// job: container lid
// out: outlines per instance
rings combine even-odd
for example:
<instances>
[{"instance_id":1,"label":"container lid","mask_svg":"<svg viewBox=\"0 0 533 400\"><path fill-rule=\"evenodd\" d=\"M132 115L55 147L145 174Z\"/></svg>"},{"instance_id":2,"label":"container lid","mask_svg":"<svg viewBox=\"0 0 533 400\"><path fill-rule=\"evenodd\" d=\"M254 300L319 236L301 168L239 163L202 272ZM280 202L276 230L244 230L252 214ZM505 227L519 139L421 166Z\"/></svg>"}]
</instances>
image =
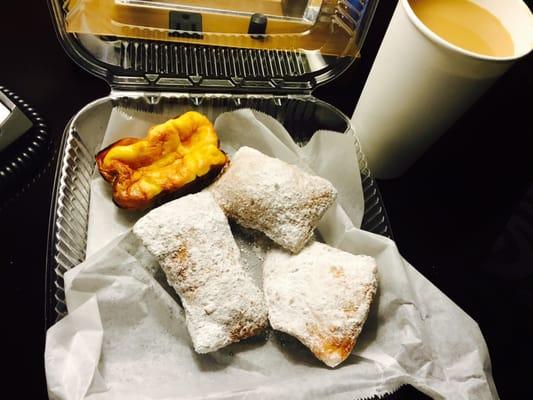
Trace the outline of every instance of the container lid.
<instances>
[{"instance_id":1,"label":"container lid","mask_svg":"<svg viewBox=\"0 0 533 400\"><path fill-rule=\"evenodd\" d=\"M316 86L334 78L347 68L358 55L377 4L376 0L106 0L49 0L57 33L67 53L82 67L107 81L113 88L122 90L259 92L282 93L311 91Z\"/></svg>"}]
</instances>

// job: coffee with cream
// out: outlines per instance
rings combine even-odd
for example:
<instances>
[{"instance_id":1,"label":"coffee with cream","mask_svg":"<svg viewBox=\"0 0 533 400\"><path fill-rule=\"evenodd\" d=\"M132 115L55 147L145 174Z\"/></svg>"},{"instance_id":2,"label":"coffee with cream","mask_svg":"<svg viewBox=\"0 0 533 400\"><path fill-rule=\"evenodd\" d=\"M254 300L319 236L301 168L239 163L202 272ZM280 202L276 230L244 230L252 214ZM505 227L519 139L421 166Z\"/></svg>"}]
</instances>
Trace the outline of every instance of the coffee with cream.
<instances>
[{"instance_id":1,"label":"coffee with cream","mask_svg":"<svg viewBox=\"0 0 533 400\"><path fill-rule=\"evenodd\" d=\"M493 57L509 57L514 55L514 45L510 34L497 17L482 7L469 0L409 0L410 5L416 15L426 27L445 40L452 44L472 52Z\"/></svg>"}]
</instances>

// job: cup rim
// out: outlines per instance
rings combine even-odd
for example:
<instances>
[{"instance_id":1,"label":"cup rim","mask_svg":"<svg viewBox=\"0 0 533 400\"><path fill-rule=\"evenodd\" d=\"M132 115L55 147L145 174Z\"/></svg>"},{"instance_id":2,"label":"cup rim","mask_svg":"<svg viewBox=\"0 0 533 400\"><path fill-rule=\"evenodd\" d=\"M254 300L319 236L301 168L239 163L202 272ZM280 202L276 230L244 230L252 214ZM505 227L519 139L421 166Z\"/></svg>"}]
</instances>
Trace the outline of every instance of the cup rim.
<instances>
[{"instance_id":1,"label":"cup rim","mask_svg":"<svg viewBox=\"0 0 533 400\"><path fill-rule=\"evenodd\" d=\"M511 56L500 57L480 54L463 48L445 40L431 30L420 20L411 7L408 0L401 0L403 8L411 22L428 38L434 42L450 50L475 59L486 61L503 62L514 61L528 55L533 49L533 44L528 50L517 53Z\"/></svg>"}]
</instances>

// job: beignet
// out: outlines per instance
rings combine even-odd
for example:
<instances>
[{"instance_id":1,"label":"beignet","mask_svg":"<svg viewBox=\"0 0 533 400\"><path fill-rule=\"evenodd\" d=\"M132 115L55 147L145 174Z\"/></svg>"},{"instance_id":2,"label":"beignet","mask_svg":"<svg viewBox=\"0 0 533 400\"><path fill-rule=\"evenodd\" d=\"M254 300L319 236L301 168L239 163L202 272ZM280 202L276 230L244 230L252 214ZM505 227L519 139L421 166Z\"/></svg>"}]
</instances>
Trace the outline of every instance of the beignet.
<instances>
[{"instance_id":1,"label":"beignet","mask_svg":"<svg viewBox=\"0 0 533 400\"><path fill-rule=\"evenodd\" d=\"M296 255L277 249L272 251L267 255L263 268L263 287L268 309L270 323L272 328L289 334L295 337L311 350L315 356L330 367L335 367L348 357L354 346L369 312L370 305L377 289L377 269L375 261L372 257L348 253L318 242L313 242Z\"/></svg>"},{"instance_id":2,"label":"beignet","mask_svg":"<svg viewBox=\"0 0 533 400\"><path fill-rule=\"evenodd\" d=\"M158 260L170 284L181 298L185 312L187 328L191 337L195 351L199 353L209 353L229 344L256 335L268 325L266 306L263 295L244 270L240 260L240 253L233 237L226 217L209 192L202 192L175 200L151 211L134 225L133 232Z\"/></svg>"},{"instance_id":3,"label":"beignet","mask_svg":"<svg viewBox=\"0 0 533 400\"><path fill-rule=\"evenodd\" d=\"M297 167L266 155L250 147L241 147L235 154L225 172L209 189L228 217L245 227L259 230L279 245L293 252L299 252L311 237L322 216L335 200L337 192L331 183L325 179L305 173Z\"/></svg>"}]
</instances>

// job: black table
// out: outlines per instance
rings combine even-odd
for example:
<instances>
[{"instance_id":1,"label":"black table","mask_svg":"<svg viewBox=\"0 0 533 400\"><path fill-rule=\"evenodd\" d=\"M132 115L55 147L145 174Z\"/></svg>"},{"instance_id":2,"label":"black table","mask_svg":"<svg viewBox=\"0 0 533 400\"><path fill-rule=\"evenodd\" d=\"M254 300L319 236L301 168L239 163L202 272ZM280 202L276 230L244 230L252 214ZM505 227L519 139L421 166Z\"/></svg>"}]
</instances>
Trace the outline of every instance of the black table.
<instances>
[{"instance_id":1,"label":"black table","mask_svg":"<svg viewBox=\"0 0 533 400\"><path fill-rule=\"evenodd\" d=\"M397 243L403 255L437 286L479 323L491 352L495 380L502 398L533 398L533 386L518 383L528 381L531 368L527 368L533 334L533 163L532 155L533 56L515 66L429 151L403 176L394 180L379 182ZM16 398L35 399L46 398L43 356L45 337L44 317L45 259L53 170L49 167L41 177L0 210L2 239L0 261L4 283L2 292L4 352L7 375L2 389L15 388ZM108 86L79 68L66 56L55 37L46 3L41 1L3 3L0 28L1 36L0 84L9 87L37 109L45 119L57 145L67 121L85 104L108 93ZM335 105L347 114L351 115L396 2L381 0L360 61L334 82L316 90L315 95ZM408 387L397 392L394 398L424 398Z\"/></svg>"}]
</instances>

